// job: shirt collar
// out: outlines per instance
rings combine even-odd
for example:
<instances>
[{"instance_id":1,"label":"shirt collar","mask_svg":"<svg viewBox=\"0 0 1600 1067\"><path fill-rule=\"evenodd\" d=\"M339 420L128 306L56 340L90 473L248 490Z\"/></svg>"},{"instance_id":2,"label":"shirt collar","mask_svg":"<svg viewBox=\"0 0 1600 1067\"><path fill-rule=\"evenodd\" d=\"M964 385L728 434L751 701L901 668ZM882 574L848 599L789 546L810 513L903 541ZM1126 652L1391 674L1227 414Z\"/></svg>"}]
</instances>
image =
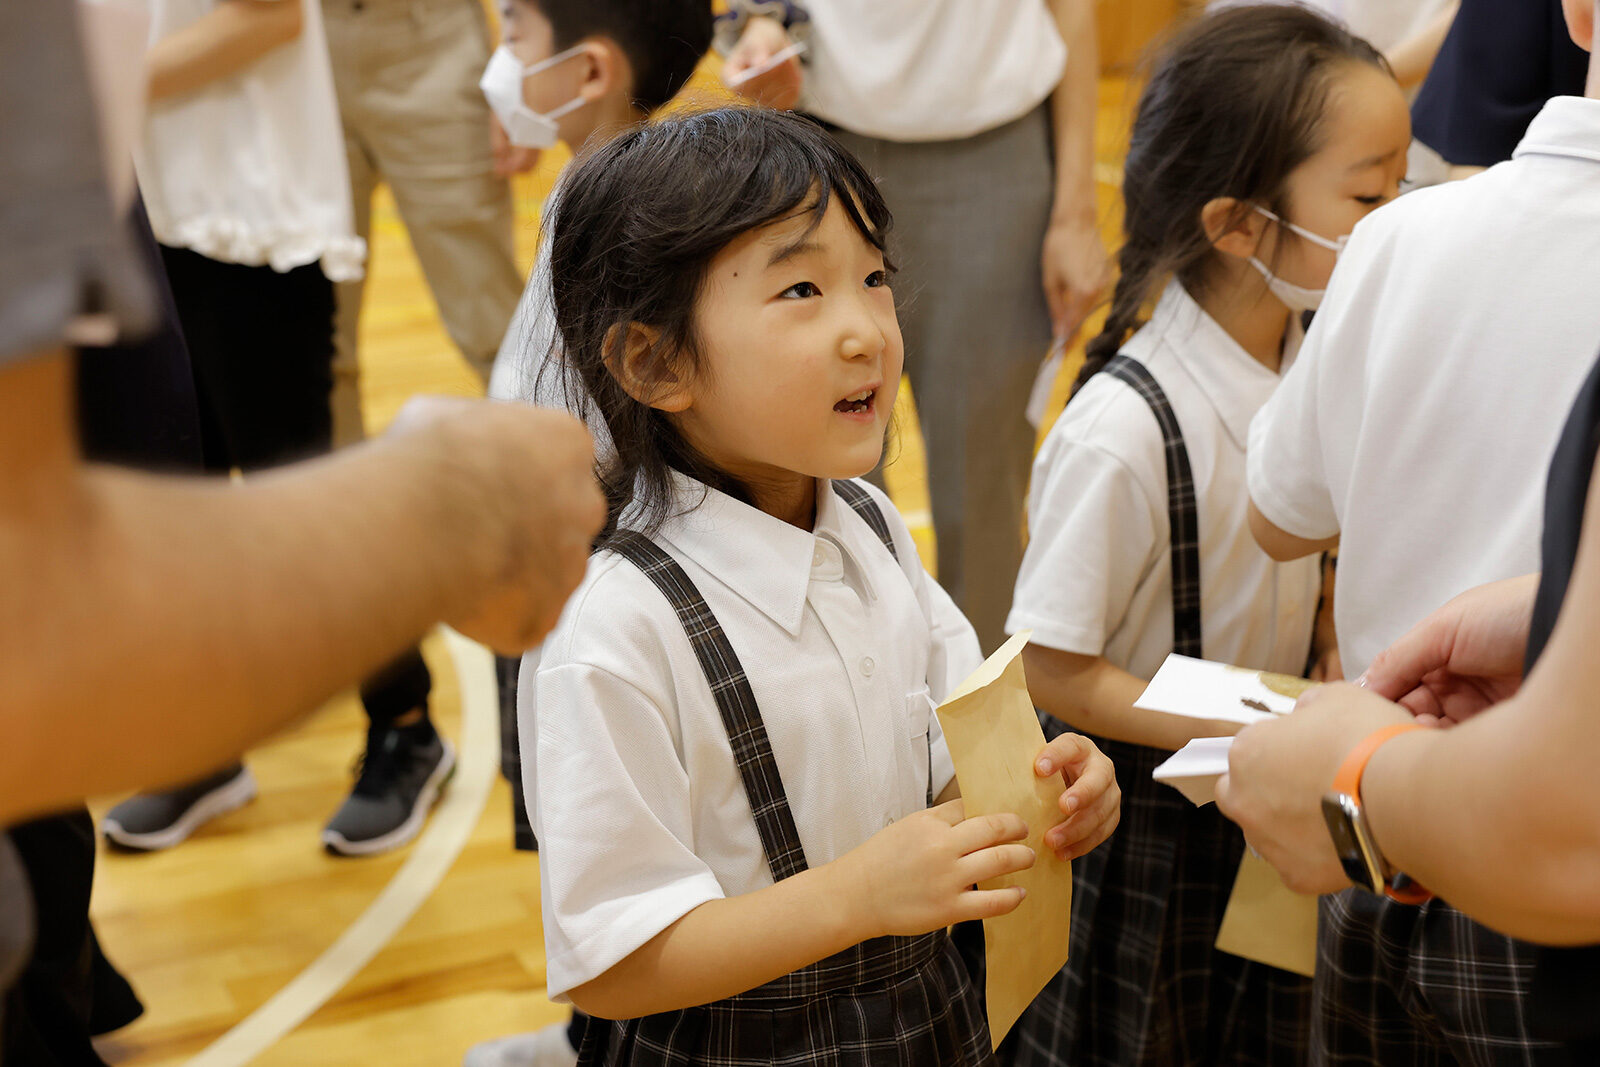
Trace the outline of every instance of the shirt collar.
<instances>
[{"instance_id":1,"label":"shirt collar","mask_svg":"<svg viewBox=\"0 0 1600 1067\"><path fill-rule=\"evenodd\" d=\"M1237 448L1245 449L1248 439L1250 422L1292 363L1305 333L1298 315L1291 315L1280 372L1274 373L1243 349L1174 279L1168 283L1147 327L1152 347L1166 342L1165 347L1197 385L1218 416Z\"/></svg>"},{"instance_id":2,"label":"shirt collar","mask_svg":"<svg viewBox=\"0 0 1600 1067\"><path fill-rule=\"evenodd\" d=\"M815 529L809 533L675 471L671 474L674 505L684 510L663 525L659 538L690 559L793 636L799 635L814 568L825 568L818 542L826 540L837 548L870 599L876 597L860 536L863 531L876 542L867 525L834 493L830 480L818 479Z\"/></svg>"},{"instance_id":3,"label":"shirt collar","mask_svg":"<svg viewBox=\"0 0 1600 1067\"><path fill-rule=\"evenodd\" d=\"M1526 155L1552 155L1579 158L1600 163L1600 100L1578 97L1563 96L1551 98L1532 121L1512 158L1520 158Z\"/></svg>"}]
</instances>

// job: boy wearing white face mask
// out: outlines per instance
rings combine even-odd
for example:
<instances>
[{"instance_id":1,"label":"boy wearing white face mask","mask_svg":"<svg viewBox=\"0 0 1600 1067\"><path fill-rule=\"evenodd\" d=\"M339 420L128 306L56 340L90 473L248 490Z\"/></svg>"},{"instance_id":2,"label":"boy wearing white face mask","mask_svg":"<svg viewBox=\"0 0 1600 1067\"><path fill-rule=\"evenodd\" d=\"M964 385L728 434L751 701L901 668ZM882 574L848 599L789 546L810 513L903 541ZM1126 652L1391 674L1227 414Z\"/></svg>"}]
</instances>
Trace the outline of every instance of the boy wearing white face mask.
<instances>
[{"instance_id":1,"label":"boy wearing white face mask","mask_svg":"<svg viewBox=\"0 0 1600 1067\"><path fill-rule=\"evenodd\" d=\"M564 141L577 154L595 148L650 116L676 96L710 47L713 29L709 0L501 0L502 42L483 71L479 86L513 147L535 154ZM543 239L535 265L494 363L489 396L584 412L564 395L556 373L540 373L543 367L562 358L551 299L548 239ZM466 1054L465 1067L564 1067L573 1063L586 1019L579 1014L570 1022L481 1044ZM531 686L524 687L518 702L507 697L517 691L518 661L502 659L502 769L512 784L517 847L536 848L525 802L514 703L531 704ZM608 456L611 444L602 420L588 419L600 459Z\"/></svg>"}]
</instances>

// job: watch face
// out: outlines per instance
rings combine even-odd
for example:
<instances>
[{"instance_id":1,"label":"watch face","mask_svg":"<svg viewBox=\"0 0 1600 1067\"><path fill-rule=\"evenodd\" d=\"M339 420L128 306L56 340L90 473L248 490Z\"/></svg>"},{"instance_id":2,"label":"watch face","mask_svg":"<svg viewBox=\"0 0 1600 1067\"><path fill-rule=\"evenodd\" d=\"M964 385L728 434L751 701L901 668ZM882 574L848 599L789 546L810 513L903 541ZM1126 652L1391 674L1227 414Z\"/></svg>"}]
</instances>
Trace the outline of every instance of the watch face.
<instances>
[{"instance_id":1,"label":"watch face","mask_svg":"<svg viewBox=\"0 0 1600 1067\"><path fill-rule=\"evenodd\" d=\"M1323 814L1337 855L1346 874L1354 884L1371 892L1381 892L1383 880L1379 862L1367 836L1363 834L1364 822L1359 807L1353 799L1343 794L1329 793L1322 799Z\"/></svg>"}]
</instances>

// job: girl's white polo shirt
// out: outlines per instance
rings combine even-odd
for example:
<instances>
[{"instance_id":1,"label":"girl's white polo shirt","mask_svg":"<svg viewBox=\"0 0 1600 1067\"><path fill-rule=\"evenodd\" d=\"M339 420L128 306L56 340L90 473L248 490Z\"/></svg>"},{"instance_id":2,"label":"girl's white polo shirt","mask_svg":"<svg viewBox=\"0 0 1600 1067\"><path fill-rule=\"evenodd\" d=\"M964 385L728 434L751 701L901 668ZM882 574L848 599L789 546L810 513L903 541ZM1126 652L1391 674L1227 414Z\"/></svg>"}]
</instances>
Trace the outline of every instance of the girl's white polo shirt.
<instances>
[{"instance_id":1,"label":"girl's white polo shirt","mask_svg":"<svg viewBox=\"0 0 1600 1067\"><path fill-rule=\"evenodd\" d=\"M602 551L543 648L531 714L523 715L524 762L534 762L532 812L540 849L548 992L554 998L600 975L699 904L771 885L770 873L717 707L681 623L665 597L634 564ZM678 475L677 498L699 506L668 524L655 538L685 569L713 609L746 671L766 728L809 864L831 862L899 818L925 807L928 787L937 796L953 779L953 768L933 707L981 661L975 632L921 567L911 535L885 496L870 487L893 532L898 564L868 525L822 481L814 531L806 532Z\"/></svg>"},{"instance_id":2,"label":"girl's white polo shirt","mask_svg":"<svg viewBox=\"0 0 1600 1067\"><path fill-rule=\"evenodd\" d=\"M1048 434L1034 465L1029 506L1029 538L1007 631L1033 630L1033 643L1082 655L1103 655L1113 664L1141 678L1151 677L1174 646L1166 460L1160 427L1145 400L1119 379L1102 373L1090 379ZM1306 663L1320 588L1320 566L1316 558L1277 565L1256 546L1248 527L1245 450L1251 418L1276 388L1280 377L1250 356L1174 281L1168 285L1149 323L1125 344L1124 353L1144 364L1167 395L1185 438L1199 506L1203 649L1208 659L1299 675ZM1285 366L1291 361L1300 336L1297 323L1286 343Z\"/></svg>"}]
</instances>

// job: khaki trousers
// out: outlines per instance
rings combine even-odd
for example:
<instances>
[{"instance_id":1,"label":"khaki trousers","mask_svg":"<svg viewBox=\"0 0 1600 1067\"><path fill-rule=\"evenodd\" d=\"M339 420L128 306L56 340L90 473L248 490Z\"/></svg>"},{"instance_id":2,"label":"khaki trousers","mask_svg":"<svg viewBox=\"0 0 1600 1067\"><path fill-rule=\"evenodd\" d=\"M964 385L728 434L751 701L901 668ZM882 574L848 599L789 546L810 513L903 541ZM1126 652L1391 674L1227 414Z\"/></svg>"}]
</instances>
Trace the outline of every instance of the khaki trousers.
<instances>
[{"instance_id":1,"label":"khaki trousers","mask_svg":"<svg viewBox=\"0 0 1600 1067\"><path fill-rule=\"evenodd\" d=\"M480 0L323 0L324 20L345 138L357 232L370 239L371 199L380 179L388 184L448 333L479 377L486 381L502 335L520 298L523 280L513 259L512 210L508 181L494 175L489 136L491 111L477 85L490 53L488 28ZM333 402L336 444L361 438L357 333L364 282L356 281L339 286Z\"/></svg>"}]
</instances>

